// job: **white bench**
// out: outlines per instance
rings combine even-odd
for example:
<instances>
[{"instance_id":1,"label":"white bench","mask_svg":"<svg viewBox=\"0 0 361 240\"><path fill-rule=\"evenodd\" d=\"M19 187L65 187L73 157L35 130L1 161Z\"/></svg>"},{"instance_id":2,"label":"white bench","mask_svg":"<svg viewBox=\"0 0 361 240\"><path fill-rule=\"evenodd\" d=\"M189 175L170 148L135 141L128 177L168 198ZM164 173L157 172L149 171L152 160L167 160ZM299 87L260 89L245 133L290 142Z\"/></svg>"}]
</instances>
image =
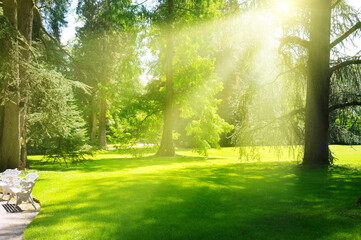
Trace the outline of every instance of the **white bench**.
<instances>
[{"instance_id":1,"label":"white bench","mask_svg":"<svg viewBox=\"0 0 361 240\"><path fill-rule=\"evenodd\" d=\"M36 208L32 195L32 190L38 177L39 176L35 173L29 173L28 175L21 179L19 184L13 187L9 187L10 192L10 196L7 203L11 200L12 196L16 198L16 206L22 202L30 202L33 206L36 210Z\"/></svg>"},{"instance_id":2,"label":"white bench","mask_svg":"<svg viewBox=\"0 0 361 240\"><path fill-rule=\"evenodd\" d=\"M19 178L18 177L20 174L22 172L16 169L7 169L2 173L0 174L1 178L0 185L0 189L2 190L3 194L2 193L2 198L6 195L10 194L10 192L9 188L13 186L18 183Z\"/></svg>"}]
</instances>

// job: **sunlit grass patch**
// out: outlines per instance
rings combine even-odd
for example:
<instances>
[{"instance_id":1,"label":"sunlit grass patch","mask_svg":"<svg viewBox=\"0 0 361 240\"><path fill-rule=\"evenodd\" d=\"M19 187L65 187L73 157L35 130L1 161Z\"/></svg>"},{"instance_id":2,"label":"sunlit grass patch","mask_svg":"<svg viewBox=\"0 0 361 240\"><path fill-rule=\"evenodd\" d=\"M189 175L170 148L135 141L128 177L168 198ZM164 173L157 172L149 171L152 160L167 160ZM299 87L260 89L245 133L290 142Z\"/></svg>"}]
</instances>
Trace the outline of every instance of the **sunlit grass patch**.
<instances>
[{"instance_id":1,"label":"sunlit grass patch","mask_svg":"<svg viewBox=\"0 0 361 240\"><path fill-rule=\"evenodd\" d=\"M240 162L233 149L212 150L209 158L200 157L190 151L183 150L178 152L181 156L170 158L145 157L141 158L125 158L121 155L111 154L99 155L97 159L68 169L53 165L39 165L34 159L32 165L39 170L40 177L34 189L34 196L41 200L42 208L39 215L26 230L24 239L356 239L361 235L360 208L355 203L360 194L361 175L358 170L345 167L335 167L327 169L302 169L293 161L278 160L275 154L272 162L269 154L265 162ZM347 146L335 146L335 153L349 151ZM356 161L350 152L345 161ZM360 154L360 149L355 153Z\"/></svg>"}]
</instances>

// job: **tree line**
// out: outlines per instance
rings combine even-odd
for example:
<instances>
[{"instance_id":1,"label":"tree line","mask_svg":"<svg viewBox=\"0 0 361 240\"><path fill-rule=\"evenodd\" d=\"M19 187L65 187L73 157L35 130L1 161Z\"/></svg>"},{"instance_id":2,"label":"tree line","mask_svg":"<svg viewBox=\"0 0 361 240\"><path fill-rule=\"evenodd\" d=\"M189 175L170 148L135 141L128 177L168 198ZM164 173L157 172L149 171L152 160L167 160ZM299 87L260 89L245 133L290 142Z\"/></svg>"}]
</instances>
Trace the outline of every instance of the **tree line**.
<instances>
[{"instance_id":1,"label":"tree line","mask_svg":"<svg viewBox=\"0 0 361 240\"><path fill-rule=\"evenodd\" d=\"M96 148L105 148L108 140L126 149L139 143L157 146L157 156L175 156L175 146L194 148L206 156L208 148L224 146L246 146L269 145L303 145L303 164L310 165L318 164L325 165L332 163L333 156L328 147L330 143L359 144L361 131L360 58L358 54L349 56L344 51L360 33L359 12L343 0L301 0L292 2L286 11L294 11L292 15L284 14L278 4L283 1L265 0L209 0L205 1L189 0L176 1L172 0L135 2L127 0L79 0L76 11L83 25L78 27L75 40L67 46L60 44L61 28L66 25L65 17L70 5L69 1L4 0L0 5L0 43L1 47L0 74L1 89L0 122L0 168L27 168L27 154L44 154L51 160L82 161ZM241 149L240 154L248 154Z\"/></svg>"}]
</instances>

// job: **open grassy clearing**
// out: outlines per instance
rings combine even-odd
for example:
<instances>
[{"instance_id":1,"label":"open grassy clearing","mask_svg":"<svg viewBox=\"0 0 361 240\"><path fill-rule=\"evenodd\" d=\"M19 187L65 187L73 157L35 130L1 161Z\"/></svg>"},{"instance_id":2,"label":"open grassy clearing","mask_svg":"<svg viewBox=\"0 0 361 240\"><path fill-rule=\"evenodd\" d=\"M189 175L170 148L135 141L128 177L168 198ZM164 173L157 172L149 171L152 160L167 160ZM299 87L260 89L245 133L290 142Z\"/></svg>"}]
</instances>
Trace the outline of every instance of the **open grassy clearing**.
<instances>
[{"instance_id":1,"label":"open grassy clearing","mask_svg":"<svg viewBox=\"0 0 361 240\"><path fill-rule=\"evenodd\" d=\"M177 153L183 156L171 158L157 158L153 157L133 158L109 152L98 156L98 159L67 169L52 164L40 165L36 157L32 157L32 164L39 172L40 177L34 190L34 196L41 200L42 206L41 212L25 231L24 239L361 239L361 207L354 203L361 194L361 147L333 146L332 149L339 159L334 167L327 169L305 169L298 167L292 156L284 153L277 158L276 154L269 153L266 147L261 152L264 157L261 162L240 162L237 158L237 152L232 148L211 151L209 158L198 157L190 151L182 150Z\"/></svg>"}]
</instances>

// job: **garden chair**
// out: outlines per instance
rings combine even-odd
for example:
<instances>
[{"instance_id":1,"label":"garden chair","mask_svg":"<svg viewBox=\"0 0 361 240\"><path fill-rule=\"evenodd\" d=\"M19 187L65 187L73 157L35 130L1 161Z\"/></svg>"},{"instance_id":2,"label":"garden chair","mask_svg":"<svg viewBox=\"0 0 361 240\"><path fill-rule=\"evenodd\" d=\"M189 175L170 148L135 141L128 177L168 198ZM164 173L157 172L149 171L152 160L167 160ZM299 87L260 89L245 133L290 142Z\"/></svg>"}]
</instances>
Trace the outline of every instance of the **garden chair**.
<instances>
[{"instance_id":1,"label":"garden chair","mask_svg":"<svg viewBox=\"0 0 361 240\"><path fill-rule=\"evenodd\" d=\"M10 196L7 203L11 200L12 197L15 197L16 201L16 206L22 202L30 202L36 210L36 208L32 195L32 190L38 177L39 176L35 173L29 173L26 177L22 178L19 184L13 187L9 187L10 192Z\"/></svg>"},{"instance_id":2,"label":"garden chair","mask_svg":"<svg viewBox=\"0 0 361 240\"><path fill-rule=\"evenodd\" d=\"M2 191L2 197L3 199L4 195L8 195L10 192L9 188L13 186L18 183L19 179L18 177L20 174L22 172L16 169L8 169L1 173L0 176L1 174L0 188Z\"/></svg>"}]
</instances>

